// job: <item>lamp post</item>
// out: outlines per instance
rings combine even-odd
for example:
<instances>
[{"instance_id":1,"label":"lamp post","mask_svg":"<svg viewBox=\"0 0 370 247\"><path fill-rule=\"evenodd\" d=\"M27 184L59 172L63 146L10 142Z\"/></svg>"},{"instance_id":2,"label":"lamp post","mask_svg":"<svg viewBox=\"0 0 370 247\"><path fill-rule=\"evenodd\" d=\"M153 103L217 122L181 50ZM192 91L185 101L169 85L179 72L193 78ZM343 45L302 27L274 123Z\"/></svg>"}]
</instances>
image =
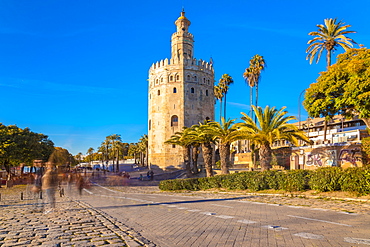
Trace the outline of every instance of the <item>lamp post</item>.
<instances>
[{"instance_id":1,"label":"lamp post","mask_svg":"<svg viewBox=\"0 0 370 247\"><path fill-rule=\"evenodd\" d=\"M298 100L298 117L299 125L299 129L301 129L301 98L302 94L307 90L305 88L300 94Z\"/></svg>"}]
</instances>

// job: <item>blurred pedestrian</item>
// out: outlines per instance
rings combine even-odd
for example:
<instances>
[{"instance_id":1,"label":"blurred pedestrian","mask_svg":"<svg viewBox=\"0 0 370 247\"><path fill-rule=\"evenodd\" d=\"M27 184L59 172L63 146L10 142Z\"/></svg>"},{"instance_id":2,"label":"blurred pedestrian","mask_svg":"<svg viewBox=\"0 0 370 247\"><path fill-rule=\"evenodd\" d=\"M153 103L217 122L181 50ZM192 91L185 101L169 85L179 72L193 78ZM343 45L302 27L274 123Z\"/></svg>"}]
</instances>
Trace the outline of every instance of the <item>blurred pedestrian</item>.
<instances>
[{"instance_id":1,"label":"blurred pedestrian","mask_svg":"<svg viewBox=\"0 0 370 247\"><path fill-rule=\"evenodd\" d=\"M150 170L150 180L153 180L154 178L154 171L152 170Z\"/></svg>"},{"instance_id":2,"label":"blurred pedestrian","mask_svg":"<svg viewBox=\"0 0 370 247\"><path fill-rule=\"evenodd\" d=\"M45 192L49 206L49 209L46 210L45 213L49 213L55 210L55 196L56 190L58 186L58 175L53 163L49 162L48 161L46 171L42 178L42 188Z\"/></svg>"},{"instance_id":3,"label":"blurred pedestrian","mask_svg":"<svg viewBox=\"0 0 370 247\"><path fill-rule=\"evenodd\" d=\"M85 181L83 177L80 173L78 173L76 179L76 186L78 190L80 196L82 195L82 191L85 186Z\"/></svg>"},{"instance_id":4,"label":"blurred pedestrian","mask_svg":"<svg viewBox=\"0 0 370 247\"><path fill-rule=\"evenodd\" d=\"M42 180L43 172L44 170L42 166L43 162L42 160L34 160L34 167L35 171L33 175L33 184L31 188L31 191L33 195L33 198L35 202L33 205L33 212L42 212L43 208L42 199L42 190L41 192L42 184Z\"/></svg>"}]
</instances>

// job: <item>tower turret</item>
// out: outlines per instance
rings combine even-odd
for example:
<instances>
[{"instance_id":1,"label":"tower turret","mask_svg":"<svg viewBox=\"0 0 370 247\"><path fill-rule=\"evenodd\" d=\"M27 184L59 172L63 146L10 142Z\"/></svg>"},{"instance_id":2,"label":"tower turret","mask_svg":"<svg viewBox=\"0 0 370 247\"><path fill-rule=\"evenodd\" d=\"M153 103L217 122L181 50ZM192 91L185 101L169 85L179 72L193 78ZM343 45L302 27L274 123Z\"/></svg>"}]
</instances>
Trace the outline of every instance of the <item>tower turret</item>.
<instances>
[{"instance_id":1,"label":"tower turret","mask_svg":"<svg viewBox=\"0 0 370 247\"><path fill-rule=\"evenodd\" d=\"M172 50L172 61L175 63L184 63L184 60L193 58L193 44L194 42L193 35L187 31L191 23L185 16L185 12L183 10L180 17L175 21L175 25L177 26L177 32L175 32L172 36L171 42Z\"/></svg>"}]
</instances>

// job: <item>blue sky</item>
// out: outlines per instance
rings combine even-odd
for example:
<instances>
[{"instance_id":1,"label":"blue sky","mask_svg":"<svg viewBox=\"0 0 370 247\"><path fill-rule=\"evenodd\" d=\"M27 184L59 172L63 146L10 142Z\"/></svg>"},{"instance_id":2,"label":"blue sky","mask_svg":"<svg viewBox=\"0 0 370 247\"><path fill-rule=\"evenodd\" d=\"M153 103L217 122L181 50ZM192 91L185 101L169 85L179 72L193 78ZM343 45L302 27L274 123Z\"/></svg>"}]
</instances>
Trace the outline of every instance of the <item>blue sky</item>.
<instances>
[{"instance_id":1,"label":"blue sky","mask_svg":"<svg viewBox=\"0 0 370 247\"><path fill-rule=\"evenodd\" d=\"M101 1L73 0L16 0L0 0L0 122L6 125L15 124L22 128L29 127L32 131L46 134L58 146L68 149L72 154L85 153L89 147L97 148L107 135L120 134L124 142L137 142L142 135L147 133L147 112L148 70L152 63L170 57L170 37L176 29L174 23L184 6L187 18L192 22L189 30L195 37L195 58L208 60L213 57L216 83L224 72L235 78L228 93L227 117L240 118L240 112L249 112L249 92L242 75L251 57L256 54L263 55L267 64L259 88L259 106L267 105L279 107L286 106L290 115L298 116L298 100L300 93L312 83L325 68L325 60L311 66L305 58L309 32L317 30L316 24L322 24L325 18L337 18L352 26L349 30L358 31L350 36L358 43L368 46L370 42L370 0L361 0L353 2L343 1L292 0L236 1L209 0L197 1L174 0L154 1L145 0L131 1L107 0ZM301 120L308 117L302 106ZM344 52L339 48L336 54ZM217 103L215 113L219 112Z\"/></svg>"}]
</instances>

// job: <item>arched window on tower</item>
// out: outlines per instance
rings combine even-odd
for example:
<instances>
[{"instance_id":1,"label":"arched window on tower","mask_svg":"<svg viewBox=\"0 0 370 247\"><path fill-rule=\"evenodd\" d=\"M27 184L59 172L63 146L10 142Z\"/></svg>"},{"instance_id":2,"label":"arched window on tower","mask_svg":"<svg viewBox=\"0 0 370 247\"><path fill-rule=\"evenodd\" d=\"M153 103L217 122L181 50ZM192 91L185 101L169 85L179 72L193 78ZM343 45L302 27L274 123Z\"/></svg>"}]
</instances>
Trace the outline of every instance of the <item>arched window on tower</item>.
<instances>
[{"instance_id":1,"label":"arched window on tower","mask_svg":"<svg viewBox=\"0 0 370 247\"><path fill-rule=\"evenodd\" d=\"M206 82L206 78L203 78L203 82L205 85Z\"/></svg>"},{"instance_id":2,"label":"arched window on tower","mask_svg":"<svg viewBox=\"0 0 370 247\"><path fill-rule=\"evenodd\" d=\"M173 89L173 93L177 93L177 90L175 86Z\"/></svg>"},{"instance_id":3,"label":"arched window on tower","mask_svg":"<svg viewBox=\"0 0 370 247\"><path fill-rule=\"evenodd\" d=\"M192 80L191 79L190 75L188 75L187 78L188 81Z\"/></svg>"},{"instance_id":4,"label":"arched window on tower","mask_svg":"<svg viewBox=\"0 0 370 247\"><path fill-rule=\"evenodd\" d=\"M149 126L149 130L151 130L151 120L150 119L148 124Z\"/></svg>"},{"instance_id":5,"label":"arched window on tower","mask_svg":"<svg viewBox=\"0 0 370 247\"><path fill-rule=\"evenodd\" d=\"M178 126L178 116L174 115L171 117L171 127Z\"/></svg>"},{"instance_id":6,"label":"arched window on tower","mask_svg":"<svg viewBox=\"0 0 370 247\"><path fill-rule=\"evenodd\" d=\"M179 79L179 75L176 75L176 79L178 82Z\"/></svg>"},{"instance_id":7,"label":"arched window on tower","mask_svg":"<svg viewBox=\"0 0 370 247\"><path fill-rule=\"evenodd\" d=\"M194 91L194 88L191 88L191 93L194 93L195 89Z\"/></svg>"},{"instance_id":8,"label":"arched window on tower","mask_svg":"<svg viewBox=\"0 0 370 247\"><path fill-rule=\"evenodd\" d=\"M160 90L158 90L158 97L160 94Z\"/></svg>"},{"instance_id":9,"label":"arched window on tower","mask_svg":"<svg viewBox=\"0 0 370 247\"><path fill-rule=\"evenodd\" d=\"M170 76L170 81L173 81L173 76Z\"/></svg>"},{"instance_id":10,"label":"arched window on tower","mask_svg":"<svg viewBox=\"0 0 370 247\"><path fill-rule=\"evenodd\" d=\"M161 78L161 82L163 82L163 78Z\"/></svg>"},{"instance_id":11,"label":"arched window on tower","mask_svg":"<svg viewBox=\"0 0 370 247\"><path fill-rule=\"evenodd\" d=\"M197 76L194 76L194 81L197 81Z\"/></svg>"},{"instance_id":12,"label":"arched window on tower","mask_svg":"<svg viewBox=\"0 0 370 247\"><path fill-rule=\"evenodd\" d=\"M208 96L208 90L206 90L206 96Z\"/></svg>"}]
</instances>

